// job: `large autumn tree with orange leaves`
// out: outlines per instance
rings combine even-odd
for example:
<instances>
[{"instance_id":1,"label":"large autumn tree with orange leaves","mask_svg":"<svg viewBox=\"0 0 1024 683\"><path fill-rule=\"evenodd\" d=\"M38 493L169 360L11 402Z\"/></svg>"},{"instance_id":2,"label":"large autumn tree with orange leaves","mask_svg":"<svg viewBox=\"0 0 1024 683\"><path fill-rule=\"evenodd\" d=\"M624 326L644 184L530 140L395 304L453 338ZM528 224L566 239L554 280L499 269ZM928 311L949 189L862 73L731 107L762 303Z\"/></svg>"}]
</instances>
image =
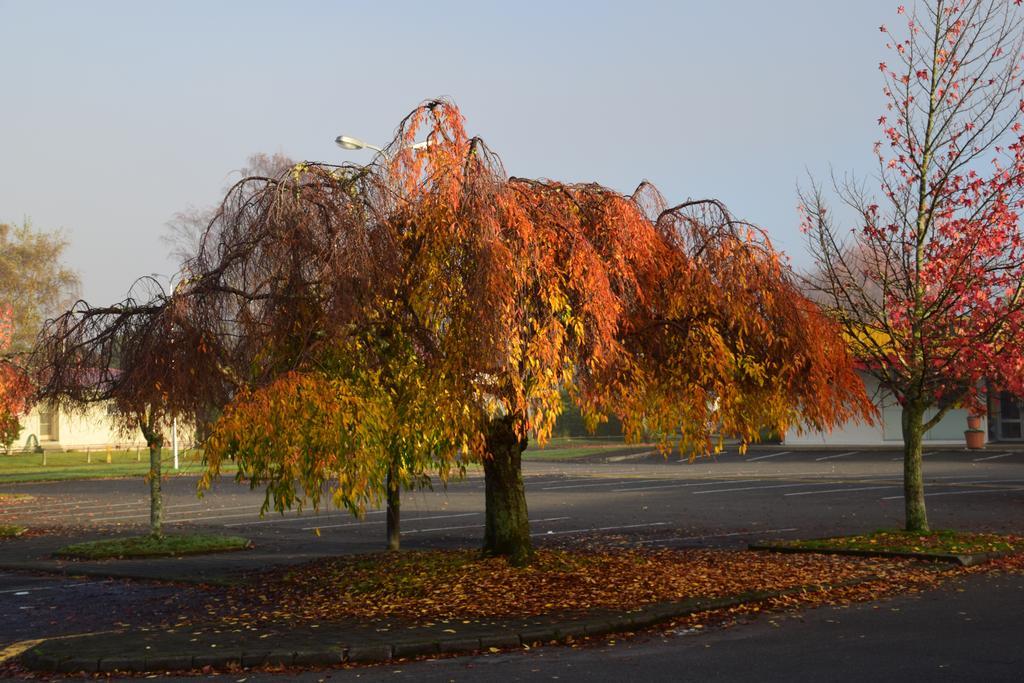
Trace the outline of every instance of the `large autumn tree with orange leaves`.
<instances>
[{"instance_id":1,"label":"large autumn tree with orange leaves","mask_svg":"<svg viewBox=\"0 0 1024 683\"><path fill-rule=\"evenodd\" d=\"M448 101L429 101L403 120L391 145L370 166L299 165L278 178L246 178L230 192L204 238L180 294L189 311L189 327L204 330L203 367L214 365L237 386L207 445L211 477L226 457L237 461L241 477L268 488L268 501L281 509L330 487L336 502L358 511L378 500L390 475L405 483L427 472L445 475L470 459L483 462L486 486L485 551L526 563L532 554L520 458L529 438L547 440L567 392L593 423L614 413L635 437L643 430L660 433L665 448L676 444L697 453L713 450L712 433L754 440L761 426L826 428L852 417L870 418L872 410L835 327L802 295L762 232L734 218L716 201L693 201L672 207L647 183L629 196L599 185L510 178L482 140L468 136L459 110Z\"/></svg>"}]
</instances>

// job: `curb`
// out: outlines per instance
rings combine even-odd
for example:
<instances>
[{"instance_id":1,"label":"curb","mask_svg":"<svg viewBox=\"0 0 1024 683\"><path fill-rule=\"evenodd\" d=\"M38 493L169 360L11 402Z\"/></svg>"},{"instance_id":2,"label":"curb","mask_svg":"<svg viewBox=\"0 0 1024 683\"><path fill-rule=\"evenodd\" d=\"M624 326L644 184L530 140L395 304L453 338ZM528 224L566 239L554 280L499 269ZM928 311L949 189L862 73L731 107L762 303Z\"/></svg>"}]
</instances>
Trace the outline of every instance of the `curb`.
<instances>
[{"instance_id":1,"label":"curb","mask_svg":"<svg viewBox=\"0 0 1024 683\"><path fill-rule=\"evenodd\" d=\"M117 655L95 657L74 655L66 640L57 652L46 652L47 640L28 649L18 657L19 663L32 671L101 673L122 672L146 673L200 669L207 666L217 669L269 666L288 667L318 667L345 664L372 664L412 657L444 655L466 655L483 650L528 647L551 643L565 643L581 637L593 637L643 629L703 611L726 609L773 598L857 585L871 579L865 578L848 582L797 587L781 591L762 591L721 598L650 604L631 612L604 614L511 630L503 629L473 637L455 636L448 638L399 638L394 640L345 644L333 642L305 650L275 650L263 641L253 642L251 648L230 649L214 654L155 654L144 657Z\"/></svg>"},{"instance_id":2,"label":"curb","mask_svg":"<svg viewBox=\"0 0 1024 683\"><path fill-rule=\"evenodd\" d=\"M244 546L211 550L191 550L170 554L163 553L145 554L139 554L127 556L117 556L89 557L78 554L61 552L61 550L54 551L51 555L52 560L64 562L102 562L112 560L158 560L162 559L171 560L187 557L218 555L248 551L253 549L257 546L249 539L243 539L247 541Z\"/></svg>"},{"instance_id":3,"label":"curb","mask_svg":"<svg viewBox=\"0 0 1024 683\"><path fill-rule=\"evenodd\" d=\"M992 560L1010 556L1024 552L1019 550L956 554L950 553L938 553L874 550L813 548L800 548L782 545L764 544L748 544L748 550L796 554L824 554L869 557L878 557L902 559L909 559L956 564L963 567L969 567L983 564Z\"/></svg>"},{"instance_id":4,"label":"curb","mask_svg":"<svg viewBox=\"0 0 1024 683\"><path fill-rule=\"evenodd\" d=\"M106 567L90 567L76 566L74 561L61 560L69 564L58 565L42 562L0 563L0 571L27 572L57 576L85 576L98 579L131 580L188 585L209 585L228 586L235 585L241 578L205 576L194 577L186 575L170 577L147 574L125 570L121 571Z\"/></svg>"}]
</instances>

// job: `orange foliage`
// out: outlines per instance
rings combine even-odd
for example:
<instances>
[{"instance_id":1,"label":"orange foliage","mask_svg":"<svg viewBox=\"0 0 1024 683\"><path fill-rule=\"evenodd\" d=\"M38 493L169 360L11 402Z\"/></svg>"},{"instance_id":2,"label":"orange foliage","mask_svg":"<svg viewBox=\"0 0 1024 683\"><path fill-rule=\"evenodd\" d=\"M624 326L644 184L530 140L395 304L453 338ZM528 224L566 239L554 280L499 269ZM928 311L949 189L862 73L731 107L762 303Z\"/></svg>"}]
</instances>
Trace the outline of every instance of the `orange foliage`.
<instances>
[{"instance_id":1,"label":"orange foliage","mask_svg":"<svg viewBox=\"0 0 1024 683\"><path fill-rule=\"evenodd\" d=\"M853 417L870 419L872 410L837 328L794 287L787 269L760 230L736 220L716 201L697 201L670 208L647 183L628 196L602 186L507 177L499 161L479 139L467 136L459 109L448 101L430 101L404 119L391 145L368 167L303 164L284 177L243 181L228 198L191 270L194 274L181 296L197 310L217 310L217 325L232 311L231 343L210 352L252 379L220 422L208 453L215 459L234 456L254 482L264 482L288 504L294 482L315 498L319 483L339 475L340 502L359 510L379 483L380 470L367 453L385 453L384 441L369 433L409 429L429 435L403 447L432 454L418 464L445 472L464 457L484 457L488 422L509 415L519 436L549 437L566 389L592 421L616 413L634 436L647 429L700 452L713 448L709 435L720 432L753 441L762 426L782 431L791 424L827 428ZM191 324L217 338L211 322ZM378 342L384 338L401 340L400 351ZM412 148L425 132L429 146Z\"/></svg>"},{"instance_id":2,"label":"orange foliage","mask_svg":"<svg viewBox=\"0 0 1024 683\"><path fill-rule=\"evenodd\" d=\"M233 458L238 464L237 478L255 488L266 486L266 497L263 508L281 511L304 504L303 493L316 508L328 484L333 505L359 515L380 503L389 469L397 457L397 485L408 487L424 483L422 473L433 470L444 482L463 466L459 455L470 450L469 443L451 438L469 430L446 427L465 419L454 403L436 400L444 390L415 362L408 345L390 334L387 340L351 338L323 353L316 370L285 372L266 385L254 388L244 387L220 417L204 451L209 466L200 485L208 487L225 458Z\"/></svg>"},{"instance_id":3,"label":"orange foliage","mask_svg":"<svg viewBox=\"0 0 1024 683\"><path fill-rule=\"evenodd\" d=\"M798 290L764 233L733 218L721 204L708 200L669 208L654 188L644 183L631 197L595 184L576 185L508 178L480 141L467 137L455 106L437 101L415 111L398 133L398 151L388 169L405 190L407 225L432 247L419 252L418 285L449 333L440 343L452 357L485 353L471 360L490 369L482 392L501 413L520 415L519 431L532 430L542 442L548 435L561 408L559 390L566 387L593 417L616 412L634 437L647 428L702 451L712 430L754 441L761 426L783 431L791 424L826 429L852 418L871 419L873 411L836 327ZM447 271L440 279L432 268L451 252L460 252L474 269L474 290L452 290L452 281L467 282ZM429 121L431 145L421 153L407 145ZM466 324L456 335L456 320Z\"/></svg>"}]
</instances>

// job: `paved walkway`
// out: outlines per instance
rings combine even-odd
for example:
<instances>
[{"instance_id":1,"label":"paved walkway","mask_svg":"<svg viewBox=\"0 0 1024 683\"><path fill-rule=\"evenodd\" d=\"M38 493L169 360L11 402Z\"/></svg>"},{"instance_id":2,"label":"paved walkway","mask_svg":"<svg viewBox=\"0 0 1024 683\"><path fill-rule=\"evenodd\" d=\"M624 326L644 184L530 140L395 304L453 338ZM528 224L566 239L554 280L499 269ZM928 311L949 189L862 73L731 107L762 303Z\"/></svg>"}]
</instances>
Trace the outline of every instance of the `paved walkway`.
<instances>
[{"instance_id":1,"label":"paved walkway","mask_svg":"<svg viewBox=\"0 0 1024 683\"><path fill-rule=\"evenodd\" d=\"M20 662L32 670L68 672L150 672L181 671L209 666L219 669L266 666L328 666L346 663L377 663L417 656L497 651L646 628L676 618L711 609L722 609L783 594L797 594L803 589L794 589L780 593L756 593L717 599L701 599L649 605L630 612L595 611L574 615L547 615L521 620L497 620L484 623L445 621L423 626L405 627L371 623L330 623L300 627L279 626L229 629L215 626L198 626L176 629L138 629L21 643Z\"/></svg>"},{"instance_id":2,"label":"paved walkway","mask_svg":"<svg viewBox=\"0 0 1024 683\"><path fill-rule=\"evenodd\" d=\"M651 605L629 612L595 611L582 613L546 615L528 619L479 622L444 621L412 627L378 622L326 623L295 628L285 625L262 625L250 628L227 628L215 623L178 629L156 627L157 619L131 619L132 627L103 627L102 633L44 638L10 644L6 656L18 656L27 667L41 671L86 672L188 670L209 665L222 670L234 666L326 666L349 662L382 662L414 656L489 651L639 629L702 610L727 607L778 594L765 593ZM197 556L138 560L72 561L51 558L53 552L70 541L81 541L91 535L59 536L47 535L0 543L0 569L60 573L70 576L115 577L189 583L225 583L242 579L245 573L283 563L313 559L316 555L295 552L287 556L267 550L253 550Z\"/></svg>"},{"instance_id":3,"label":"paved walkway","mask_svg":"<svg viewBox=\"0 0 1024 683\"><path fill-rule=\"evenodd\" d=\"M112 629L107 624L100 633L46 638L10 644L4 656L16 658L33 670L71 672L150 671L181 671L210 666L220 669L242 666L327 666L350 662L383 662L410 657L454 653L487 652L639 629L699 611L732 606L778 594L763 593L651 605L630 612L594 611L582 613L545 615L528 619L479 622L445 621L412 627L378 622L325 623L294 628L284 624L226 628L214 622L176 629L157 627L158 619L137 618ZM238 580L245 573L275 564L308 560L314 556L296 553L286 557L270 551L251 550L200 556L138 560L84 561L56 560L49 556L58 548L82 535L71 536L40 536L0 544L0 567L9 570L62 572L70 576L122 577L163 581L221 583Z\"/></svg>"},{"instance_id":4,"label":"paved walkway","mask_svg":"<svg viewBox=\"0 0 1024 683\"><path fill-rule=\"evenodd\" d=\"M660 460L612 465L531 464L528 468L528 491L538 544L596 538L653 547L719 544L737 546L766 538L822 535L890 525L901 517L898 453L842 451L796 452L767 448L745 459L733 453L692 464ZM307 517L255 518L262 495L226 483L203 501L195 501L193 481L168 481L182 530L202 523L206 530L242 534L258 541L255 550L163 560L81 562L52 559L53 551L70 542L141 531L134 514L144 515L144 490L139 480L71 482L14 487L37 497L25 514L50 517L57 526L68 520L80 526L48 535L0 543L0 569L204 583L231 581L246 573L332 554L380 550L382 541L380 514L358 523L340 512L326 520ZM317 629L212 634L221 640L208 640L209 634L145 632L50 641L34 650L39 665L98 669L114 667L118 656L146 666L156 642L187 647L159 651L203 663L216 650L221 663L264 657L280 663L305 661L400 657L420 647L426 652L516 647L526 642L601 631L612 617L590 615L565 622L562 615L540 623L495 623L486 634L472 625L445 626L415 634L424 637L411 644L406 634L353 624ZM1024 453L984 460L1002 451L979 455L940 451L926 455L930 511L937 526L956 525L1020 531L1017 510L1024 494ZM482 483L477 477L434 493L418 493L407 498L408 546L471 547L479 544ZM322 537L309 530L310 524L323 525ZM85 658L72 662L70 653L80 651ZM307 647L311 641L325 646L316 652ZM632 615L629 622L614 628L634 628Z\"/></svg>"},{"instance_id":5,"label":"paved walkway","mask_svg":"<svg viewBox=\"0 0 1024 683\"><path fill-rule=\"evenodd\" d=\"M288 672L289 683L442 683L580 681L608 683L667 681L765 682L826 681L833 683L888 681L931 683L973 681L1018 683L1024 670L1024 650L1020 643L1020 616L1024 608L1024 575L984 575L969 576L940 590L851 605L822 607L791 614L765 614L733 628L685 629L656 629L632 638L609 640L578 648L567 647L481 653L476 656L349 670ZM244 676L247 683L278 683L282 673L250 671L214 679L234 683ZM160 677L164 680L194 683L194 678Z\"/></svg>"}]
</instances>

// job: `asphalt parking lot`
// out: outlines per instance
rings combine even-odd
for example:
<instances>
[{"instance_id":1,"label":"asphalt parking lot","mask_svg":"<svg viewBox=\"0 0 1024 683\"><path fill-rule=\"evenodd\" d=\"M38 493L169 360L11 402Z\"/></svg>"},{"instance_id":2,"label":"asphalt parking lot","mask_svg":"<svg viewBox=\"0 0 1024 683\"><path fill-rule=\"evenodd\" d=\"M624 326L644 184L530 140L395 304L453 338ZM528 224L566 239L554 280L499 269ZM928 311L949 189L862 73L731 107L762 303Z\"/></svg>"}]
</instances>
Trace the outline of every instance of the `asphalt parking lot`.
<instances>
[{"instance_id":1,"label":"asphalt parking lot","mask_svg":"<svg viewBox=\"0 0 1024 683\"><path fill-rule=\"evenodd\" d=\"M148 488L141 478L0 485L0 493L29 493L31 500L0 502L0 523L19 523L48 532L0 545L0 644L40 637L101 631L158 622L167 613L169 595L199 587L115 579L119 576L206 581L328 555L376 551L384 548L384 514L371 509L362 520L337 510L258 514L264 495L226 477L201 499L196 497L196 477L169 477L164 485L168 529L236 533L254 540L253 550L200 556L169 564L134 560L62 563L50 557L54 549L73 540L144 531L148 520ZM634 459L611 462L525 462L524 471L532 531L537 545L596 543L646 547L742 547L749 542L858 532L903 524L902 462L898 451L841 449L799 450L765 446L741 456L735 450L692 462L637 452ZM1024 451L991 448L983 452L938 449L925 451L926 501L932 526L1022 533L1024 529ZM720 644L755 657L772 642L773 625L746 631L738 644L725 634L681 649L682 641L655 635L622 649L542 651L536 657L557 659L557 675L572 676L574 667L612 672L617 676L639 665L647 677L671 677L677 666L692 667L695 657L708 672L726 672L733 656L705 659L704 648ZM464 480L403 495L403 546L407 548L478 547L483 533L483 476L472 470ZM984 631L948 663L933 647L908 653L909 661L928 664L927 675L962 667L995 681L1018 661L978 664L979 641L1001 651L1014 648L1013 633ZM438 680L476 680L484 668L511 680L534 675L539 663L530 657L498 656L436 664ZM865 623L850 621L817 644L835 648L870 631L879 635L866 643L881 648L908 627L897 609L876 612L864 606ZM989 582L975 588L986 606L975 618L990 624L1017 623L1022 585L1017 582L996 588ZM938 598L915 631L946 640L960 613ZM838 620L819 610L807 618L830 627ZM417 680L433 671L429 662L406 672ZM821 658L811 669L828 670L831 655ZM866 671L859 662L844 679ZM38 575L62 570L66 576Z\"/></svg>"},{"instance_id":2,"label":"asphalt parking lot","mask_svg":"<svg viewBox=\"0 0 1024 683\"><path fill-rule=\"evenodd\" d=\"M788 450L784 447L759 447L742 456L733 449L711 458L692 462L652 455L612 463L528 462L523 465L533 534L539 544L594 539L615 543L663 546L735 546L768 538L849 533L902 524L902 457L893 450ZM167 528L206 528L248 536L268 553L238 554L236 562L249 554L255 564L297 561L318 555L376 550L382 546L385 522L382 510L369 510L363 520L333 508L259 516L264 494L224 478L202 498L197 498L194 477L175 477L165 481ZM925 456L926 497L933 526L1021 532L1024 522L1024 451L993 448L983 451L928 449ZM83 534L145 528L148 518L148 490L140 478L3 485L0 492L30 493L32 501L0 505L0 523L17 523ZM404 494L402 514L403 543L406 547L471 546L478 543L483 529L483 478L472 470L464 480Z\"/></svg>"}]
</instances>

